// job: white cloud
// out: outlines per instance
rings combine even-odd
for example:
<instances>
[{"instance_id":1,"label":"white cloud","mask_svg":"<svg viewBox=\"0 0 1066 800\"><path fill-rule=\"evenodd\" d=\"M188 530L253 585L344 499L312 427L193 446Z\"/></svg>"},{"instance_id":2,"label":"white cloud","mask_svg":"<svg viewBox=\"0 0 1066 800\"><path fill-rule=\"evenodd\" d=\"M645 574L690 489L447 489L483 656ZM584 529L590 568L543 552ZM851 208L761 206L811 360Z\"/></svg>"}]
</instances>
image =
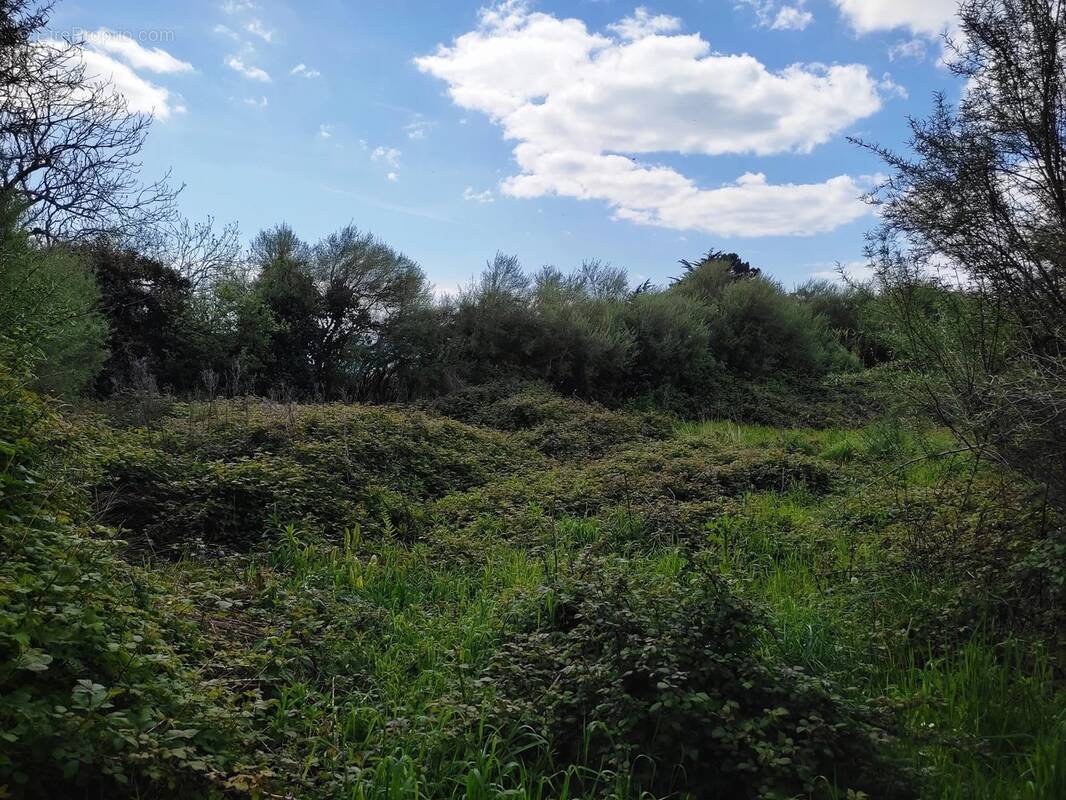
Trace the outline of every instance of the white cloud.
<instances>
[{"instance_id":1,"label":"white cloud","mask_svg":"<svg viewBox=\"0 0 1066 800\"><path fill-rule=\"evenodd\" d=\"M912 38L914 39L905 40L898 42L890 48L888 53L890 61L895 61L905 59L913 59L919 61L925 61L927 54L927 46L926 41L920 38Z\"/></svg>"},{"instance_id":2,"label":"white cloud","mask_svg":"<svg viewBox=\"0 0 1066 800\"><path fill-rule=\"evenodd\" d=\"M234 40L238 40L239 36L237 33L227 26L223 24L217 24L213 29L214 33L225 36Z\"/></svg>"},{"instance_id":3,"label":"white cloud","mask_svg":"<svg viewBox=\"0 0 1066 800\"><path fill-rule=\"evenodd\" d=\"M333 125L321 124L319 128L319 137L323 139L329 139L333 137Z\"/></svg>"},{"instance_id":4,"label":"white cloud","mask_svg":"<svg viewBox=\"0 0 1066 800\"><path fill-rule=\"evenodd\" d=\"M759 26L776 30L805 30L814 20L814 14L805 8L807 0L798 0L793 4L782 4L777 0L734 0L734 6L739 7L749 7L755 14Z\"/></svg>"},{"instance_id":5,"label":"white cloud","mask_svg":"<svg viewBox=\"0 0 1066 800\"><path fill-rule=\"evenodd\" d=\"M436 122L419 118L405 126L405 130L409 139L414 141L426 139L430 130L436 126Z\"/></svg>"},{"instance_id":6,"label":"white cloud","mask_svg":"<svg viewBox=\"0 0 1066 800\"><path fill-rule=\"evenodd\" d=\"M879 83L860 65L794 65L775 73L751 56L718 54L700 36L648 32L653 18L645 14L643 32L634 27L639 13L614 27L616 38L591 33L582 22L529 11L525 5L510 2L482 11L479 27L415 62L422 71L443 79L454 102L462 108L482 112L503 128L505 137L517 141L514 152L521 173L502 182L502 192L524 198L551 194L606 201L619 219L727 235L804 234L830 230L869 212L858 196L866 187L863 181L842 175L821 183L772 185L761 175L747 174L724 186L706 189L670 167L642 163L628 156L669 152L700 155L806 153L882 107Z\"/></svg>"},{"instance_id":7,"label":"white cloud","mask_svg":"<svg viewBox=\"0 0 1066 800\"><path fill-rule=\"evenodd\" d=\"M167 119L177 108L170 105L170 93L167 89L144 79L129 67L101 53L91 50L83 50L82 55L88 77L110 82L118 93L124 97L130 110L134 112L153 114L160 119Z\"/></svg>"},{"instance_id":8,"label":"white cloud","mask_svg":"<svg viewBox=\"0 0 1066 800\"><path fill-rule=\"evenodd\" d=\"M389 172L386 177L388 181L393 182L398 182L398 176L396 172Z\"/></svg>"},{"instance_id":9,"label":"white cloud","mask_svg":"<svg viewBox=\"0 0 1066 800\"><path fill-rule=\"evenodd\" d=\"M910 96L908 90L903 86L895 82L891 74L886 72L878 84L879 87L884 94L890 96L895 96L901 99L906 99Z\"/></svg>"},{"instance_id":10,"label":"white cloud","mask_svg":"<svg viewBox=\"0 0 1066 800\"><path fill-rule=\"evenodd\" d=\"M189 72L193 71L193 66L189 63L176 58L161 48L146 48L127 35L113 32L106 28L101 28L93 32L82 34L85 45L95 50L105 52L118 57L135 69L142 69L160 74Z\"/></svg>"},{"instance_id":11,"label":"white cloud","mask_svg":"<svg viewBox=\"0 0 1066 800\"><path fill-rule=\"evenodd\" d=\"M804 30L814 21L814 17L812 13L800 7L794 6L784 6L779 9L773 22L770 27L776 30Z\"/></svg>"},{"instance_id":12,"label":"white cloud","mask_svg":"<svg viewBox=\"0 0 1066 800\"><path fill-rule=\"evenodd\" d=\"M491 189L487 189L479 192L475 190L472 186L467 186L464 190L463 195L463 199L467 201L471 201L483 204L492 203L496 200Z\"/></svg>"},{"instance_id":13,"label":"white cloud","mask_svg":"<svg viewBox=\"0 0 1066 800\"><path fill-rule=\"evenodd\" d=\"M269 105L268 97L262 96L259 98L245 98L243 102L247 105L258 108L265 108Z\"/></svg>"},{"instance_id":14,"label":"white cloud","mask_svg":"<svg viewBox=\"0 0 1066 800\"><path fill-rule=\"evenodd\" d=\"M392 147L377 146L373 151L371 155L371 160L376 162L381 161L393 168L398 167L401 155L401 151Z\"/></svg>"},{"instance_id":15,"label":"white cloud","mask_svg":"<svg viewBox=\"0 0 1066 800\"><path fill-rule=\"evenodd\" d=\"M645 7L637 7L634 12L633 16L625 18L619 22L609 25L608 29L617 34L624 40L634 41L647 36L673 32L680 30L681 20L676 17L664 15L652 16Z\"/></svg>"},{"instance_id":16,"label":"white cloud","mask_svg":"<svg viewBox=\"0 0 1066 800\"><path fill-rule=\"evenodd\" d=\"M236 14L253 10L258 6L251 0L227 0L221 4L221 10L227 14Z\"/></svg>"},{"instance_id":17,"label":"white cloud","mask_svg":"<svg viewBox=\"0 0 1066 800\"><path fill-rule=\"evenodd\" d=\"M260 38L267 43L273 43L274 31L265 27L261 20L257 19L253 19L246 24L245 29L250 33Z\"/></svg>"},{"instance_id":18,"label":"white cloud","mask_svg":"<svg viewBox=\"0 0 1066 800\"><path fill-rule=\"evenodd\" d=\"M614 206L614 218L678 230L695 230L716 235L741 237L807 235L827 232L867 215L868 209L858 197L873 187L873 181L843 175L815 184L769 184L764 174L745 173L733 183L711 189L701 189L691 180L670 168L638 166L625 156L557 153L533 157L531 162L518 157L528 173L507 179L502 186L505 193L524 199L552 193L575 198L604 200Z\"/></svg>"},{"instance_id":19,"label":"white cloud","mask_svg":"<svg viewBox=\"0 0 1066 800\"><path fill-rule=\"evenodd\" d=\"M225 64L245 77L249 79L264 82L271 82L271 77L266 71L258 67L246 65L240 57L232 55L225 59Z\"/></svg>"},{"instance_id":20,"label":"white cloud","mask_svg":"<svg viewBox=\"0 0 1066 800\"><path fill-rule=\"evenodd\" d=\"M857 32L861 33L906 28L916 34L933 36L953 27L956 22L958 0L833 0L841 12Z\"/></svg>"},{"instance_id":21,"label":"white cloud","mask_svg":"<svg viewBox=\"0 0 1066 800\"><path fill-rule=\"evenodd\" d=\"M85 68L86 77L91 81L109 84L114 91L123 97L129 110L136 113L152 114L158 119L164 120L176 113L184 113L186 108L169 90L142 77L134 69L88 44L75 52L75 57L80 58ZM68 44L55 40L43 39L38 41L37 46L64 49Z\"/></svg>"},{"instance_id":22,"label":"white cloud","mask_svg":"<svg viewBox=\"0 0 1066 800\"><path fill-rule=\"evenodd\" d=\"M313 79L318 77L322 74L318 69L309 68L305 63L299 63L290 71L290 75L303 77L309 79Z\"/></svg>"}]
</instances>

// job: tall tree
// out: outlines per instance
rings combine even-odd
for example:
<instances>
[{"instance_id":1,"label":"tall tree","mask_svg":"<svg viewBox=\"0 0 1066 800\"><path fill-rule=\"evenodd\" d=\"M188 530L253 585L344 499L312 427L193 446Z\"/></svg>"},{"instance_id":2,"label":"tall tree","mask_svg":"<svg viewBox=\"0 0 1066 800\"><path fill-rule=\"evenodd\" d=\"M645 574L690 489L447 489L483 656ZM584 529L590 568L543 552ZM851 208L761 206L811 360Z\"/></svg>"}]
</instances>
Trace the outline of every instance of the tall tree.
<instances>
[{"instance_id":1,"label":"tall tree","mask_svg":"<svg viewBox=\"0 0 1066 800\"><path fill-rule=\"evenodd\" d=\"M122 233L161 222L173 213L172 204L175 193L164 179L147 185L141 182L139 156L151 123L151 116L130 111L126 101L110 83L88 73L79 42L39 37L47 24L49 7L21 0L0 0L0 147L0 194L17 194L26 205L25 221L32 234L51 241L94 237L102 233Z\"/></svg>"},{"instance_id":2,"label":"tall tree","mask_svg":"<svg viewBox=\"0 0 1066 800\"><path fill-rule=\"evenodd\" d=\"M355 378L361 366L386 333L407 309L428 303L428 293L424 274L417 264L367 232L362 232L352 225L324 238L313 251L312 274L321 300L317 342L313 356L316 378L328 397Z\"/></svg>"},{"instance_id":3,"label":"tall tree","mask_svg":"<svg viewBox=\"0 0 1066 800\"><path fill-rule=\"evenodd\" d=\"M316 390L312 358L316 345L320 300L311 271L312 249L299 238L289 226L283 224L259 233L252 244L252 263L258 270L255 289L277 324L270 343L264 376L270 383L269 389L305 397L311 396Z\"/></svg>"},{"instance_id":4,"label":"tall tree","mask_svg":"<svg viewBox=\"0 0 1066 800\"><path fill-rule=\"evenodd\" d=\"M930 118L912 121L911 154L902 154L864 142L891 167L891 176L875 196L884 224L871 240L870 255L880 264L887 297L894 303L904 353L926 367L925 394L945 422L973 448L997 457L1047 483L1053 495L1066 500L1066 3L1061 0L966 0L960 4L961 36L949 45L949 66L964 82L964 96L956 107L939 95Z\"/></svg>"}]
</instances>

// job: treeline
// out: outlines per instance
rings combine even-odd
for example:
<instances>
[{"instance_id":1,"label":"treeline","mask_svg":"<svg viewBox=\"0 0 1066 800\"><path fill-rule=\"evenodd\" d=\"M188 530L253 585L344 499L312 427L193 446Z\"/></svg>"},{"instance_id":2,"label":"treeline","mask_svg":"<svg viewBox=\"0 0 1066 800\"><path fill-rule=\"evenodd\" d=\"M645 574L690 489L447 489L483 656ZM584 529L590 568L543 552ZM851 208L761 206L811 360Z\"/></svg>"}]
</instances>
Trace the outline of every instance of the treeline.
<instances>
[{"instance_id":1,"label":"treeline","mask_svg":"<svg viewBox=\"0 0 1066 800\"><path fill-rule=\"evenodd\" d=\"M436 298L421 266L368 233L349 226L312 244L284 224L262 232L245 248L235 227L183 221L166 180L142 183L138 158L152 119L130 111L114 87L87 74L80 43L45 37L50 5L29 0L0 0L0 346L2 359L48 393L65 396L164 392L179 396L260 395L305 400L413 401L492 381L537 380L566 394L616 404L640 400L698 411L705 400L742 385L810 384L829 371L851 370L887 358L874 293L814 283L791 294L734 254L714 252L695 262L681 261L680 275L666 286L631 286L624 271L593 260L568 273L550 266L527 273L515 258L497 254L477 280L453 297Z\"/></svg>"},{"instance_id":2,"label":"treeline","mask_svg":"<svg viewBox=\"0 0 1066 800\"><path fill-rule=\"evenodd\" d=\"M642 397L707 395L726 383L767 380L802 382L883 359L888 353L872 332L875 296L862 290L814 282L791 294L732 253L711 253L697 262L682 261L680 276L665 287L631 287L624 270L591 260L569 274L550 266L529 275L514 257L496 255L476 281L453 297L436 299L421 267L373 236L350 226L309 245L283 224L258 234L246 254L227 244L228 260L179 262L103 237L80 243L34 247L10 217L3 237L6 316L32 314L50 321L47 326L25 324L25 351L36 350L45 389L108 396L130 391L162 391L182 396L252 394L310 400L408 401L440 395L460 387L507 379L540 380L565 393L615 404ZM54 307L34 310L29 294Z\"/></svg>"}]
</instances>

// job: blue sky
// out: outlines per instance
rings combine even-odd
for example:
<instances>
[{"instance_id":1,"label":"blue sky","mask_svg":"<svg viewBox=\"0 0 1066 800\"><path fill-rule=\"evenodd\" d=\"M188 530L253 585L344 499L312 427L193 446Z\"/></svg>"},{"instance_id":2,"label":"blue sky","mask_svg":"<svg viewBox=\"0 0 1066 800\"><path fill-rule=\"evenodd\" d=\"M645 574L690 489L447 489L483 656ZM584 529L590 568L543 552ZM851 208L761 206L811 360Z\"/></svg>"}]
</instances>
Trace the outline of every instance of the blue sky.
<instances>
[{"instance_id":1,"label":"blue sky","mask_svg":"<svg viewBox=\"0 0 1066 800\"><path fill-rule=\"evenodd\" d=\"M143 157L147 178L169 170L185 186L180 205L187 216L238 222L245 237L284 220L309 241L353 221L417 260L444 291L468 281L497 250L517 254L530 269L549 263L565 269L593 257L627 268L635 282L675 275L677 262L713 248L735 250L788 285L861 258L863 235L875 220L855 199L882 167L875 158L845 142L850 134L901 147L906 137L906 116L926 114L934 91L959 91L939 61L941 32L951 27L953 0L667 0L643 5L612 0L486 4L483 0L356 2L337 0L62 0L51 21L55 34L77 33L89 39L90 65L115 79L135 107L154 109L157 118Z\"/></svg>"}]
</instances>

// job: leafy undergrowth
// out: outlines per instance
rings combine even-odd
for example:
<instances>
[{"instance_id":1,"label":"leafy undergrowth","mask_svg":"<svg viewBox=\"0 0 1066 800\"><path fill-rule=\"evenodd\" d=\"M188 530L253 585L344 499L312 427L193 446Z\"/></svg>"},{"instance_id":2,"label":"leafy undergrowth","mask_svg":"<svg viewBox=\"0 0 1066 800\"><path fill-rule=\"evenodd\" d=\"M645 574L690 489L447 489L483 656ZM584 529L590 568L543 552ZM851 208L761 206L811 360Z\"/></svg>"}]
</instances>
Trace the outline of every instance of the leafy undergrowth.
<instances>
[{"instance_id":1,"label":"leafy undergrowth","mask_svg":"<svg viewBox=\"0 0 1066 800\"><path fill-rule=\"evenodd\" d=\"M957 452L939 435L918 437L887 421L859 430L789 430L718 423L669 425L660 417L584 406L525 389L516 396L457 398L447 414L378 408L231 403L172 405L120 424L96 413L63 424L46 410L5 421L3 559L0 570L0 788L16 796L563 798L1045 798L1066 796L1066 704L1060 691L1065 590L1062 521L1023 485ZM46 451L49 439L67 454L59 471Z\"/></svg>"}]
</instances>

